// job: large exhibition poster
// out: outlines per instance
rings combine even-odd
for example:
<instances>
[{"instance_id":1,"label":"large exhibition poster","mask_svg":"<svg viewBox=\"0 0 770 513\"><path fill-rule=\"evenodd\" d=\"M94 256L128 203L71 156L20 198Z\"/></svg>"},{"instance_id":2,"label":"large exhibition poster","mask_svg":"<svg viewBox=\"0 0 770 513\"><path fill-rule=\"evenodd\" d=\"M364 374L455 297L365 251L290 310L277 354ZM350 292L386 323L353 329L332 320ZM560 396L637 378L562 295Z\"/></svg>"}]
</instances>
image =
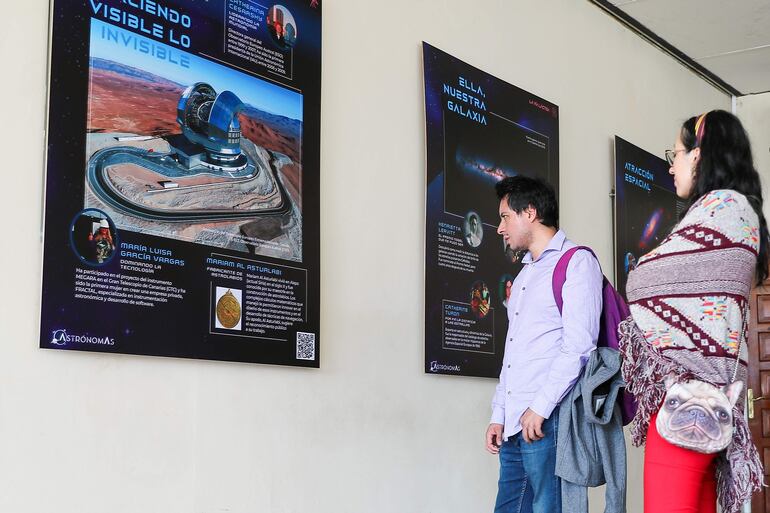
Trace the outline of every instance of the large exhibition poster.
<instances>
[{"instance_id":1,"label":"large exhibition poster","mask_svg":"<svg viewBox=\"0 0 770 513\"><path fill-rule=\"evenodd\" d=\"M635 267L638 259L656 247L668 235L675 224L684 205L683 201L676 196L673 179L669 172L669 166L665 160L646 151L615 135L615 225L616 229L615 250L615 280L616 288L624 297L628 273Z\"/></svg>"},{"instance_id":2,"label":"large exhibition poster","mask_svg":"<svg viewBox=\"0 0 770 513\"><path fill-rule=\"evenodd\" d=\"M52 20L44 248L40 345L44 348L168 356L317 367L319 363L319 163L321 11L320 0L282 0L278 3L249 0L54 0Z\"/></svg>"},{"instance_id":3,"label":"large exhibition poster","mask_svg":"<svg viewBox=\"0 0 770 513\"><path fill-rule=\"evenodd\" d=\"M423 42L427 145L426 260L425 283L425 373L493 377L499 376L507 324L507 300L513 280L520 270L519 255L512 255L496 232L499 218L495 184L503 178L519 174L543 178L558 189L558 110L557 106L465 63Z\"/></svg>"}]
</instances>

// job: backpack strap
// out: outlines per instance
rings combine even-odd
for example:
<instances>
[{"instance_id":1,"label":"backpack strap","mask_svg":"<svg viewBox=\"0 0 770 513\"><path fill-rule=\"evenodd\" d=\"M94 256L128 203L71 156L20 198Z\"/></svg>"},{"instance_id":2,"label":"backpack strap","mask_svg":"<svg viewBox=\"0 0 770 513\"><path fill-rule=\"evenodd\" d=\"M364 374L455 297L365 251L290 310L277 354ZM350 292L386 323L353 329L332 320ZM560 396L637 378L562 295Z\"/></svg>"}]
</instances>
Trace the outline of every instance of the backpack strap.
<instances>
[{"instance_id":1,"label":"backpack strap","mask_svg":"<svg viewBox=\"0 0 770 513\"><path fill-rule=\"evenodd\" d=\"M556 265L552 275L552 288L555 301L558 309L561 315L563 308L563 287L566 281L567 268L572 257L577 250L588 250L598 261L598 259L592 249L586 246L577 246L567 250L560 258Z\"/></svg>"}]
</instances>

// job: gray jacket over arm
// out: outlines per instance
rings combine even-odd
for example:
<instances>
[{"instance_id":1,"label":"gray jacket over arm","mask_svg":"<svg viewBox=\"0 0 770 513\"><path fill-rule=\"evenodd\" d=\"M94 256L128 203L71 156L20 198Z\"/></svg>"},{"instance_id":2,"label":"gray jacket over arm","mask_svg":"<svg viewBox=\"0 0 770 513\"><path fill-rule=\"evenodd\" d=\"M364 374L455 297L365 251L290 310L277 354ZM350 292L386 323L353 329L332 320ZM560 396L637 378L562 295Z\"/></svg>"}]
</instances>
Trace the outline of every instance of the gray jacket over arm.
<instances>
[{"instance_id":1,"label":"gray jacket over arm","mask_svg":"<svg viewBox=\"0 0 770 513\"><path fill-rule=\"evenodd\" d=\"M619 391L624 385L620 372L620 355L617 350L600 346L591 355L578 381L570 393L565 397L560 406L556 460L556 475L562 479L562 510L571 513L588 513L588 502L587 487L596 487L606 483L605 502L605 513L626 513L626 452L620 407L617 401Z\"/></svg>"}]
</instances>

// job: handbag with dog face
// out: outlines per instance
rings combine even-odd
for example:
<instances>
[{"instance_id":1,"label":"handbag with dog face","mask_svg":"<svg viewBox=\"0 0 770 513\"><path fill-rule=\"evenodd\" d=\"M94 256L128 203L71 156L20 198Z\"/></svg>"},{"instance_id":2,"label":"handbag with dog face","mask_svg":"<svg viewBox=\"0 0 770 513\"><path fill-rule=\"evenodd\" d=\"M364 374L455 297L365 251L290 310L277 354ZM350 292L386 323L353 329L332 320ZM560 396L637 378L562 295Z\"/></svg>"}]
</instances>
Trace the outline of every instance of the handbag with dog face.
<instances>
[{"instance_id":1,"label":"handbag with dog face","mask_svg":"<svg viewBox=\"0 0 770 513\"><path fill-rule=\"evenodd\" d=\"M732 381L729 385L719 388L711 384L697 380L692 380L682 383L676 383L674 378L670 376L666 378L665 383L667 391L663 404L660 409L656 421L656 427L661 437L673 445L703 453L710 454L722 451L731 443L733 434L733 408L737 401L743 388L743 381L736 381L738 360Z\"/></svg>"}]
</instances>

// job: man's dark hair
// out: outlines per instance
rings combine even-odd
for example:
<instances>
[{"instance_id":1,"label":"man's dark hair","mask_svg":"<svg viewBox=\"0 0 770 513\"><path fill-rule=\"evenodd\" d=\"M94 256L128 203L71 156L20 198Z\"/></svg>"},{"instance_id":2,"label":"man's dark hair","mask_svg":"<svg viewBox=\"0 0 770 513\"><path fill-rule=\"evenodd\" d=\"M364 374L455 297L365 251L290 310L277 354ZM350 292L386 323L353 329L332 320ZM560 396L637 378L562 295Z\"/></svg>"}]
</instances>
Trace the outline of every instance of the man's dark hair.
<instances>
[{"instance_id":1,"label":"man's dark hair","mask_svg":"<svg viewBox=\"0 0 770 513\"><path fill-rule=\"evenodd\" d=\"M494 186L499 200L506 198L509 208L518 214L530 207L534 208L537 212L538 219L543 226L558 228L558 207L554 189L550 184L540 179L519 175L503 179Z\"/></svg>"}]
</instances>

